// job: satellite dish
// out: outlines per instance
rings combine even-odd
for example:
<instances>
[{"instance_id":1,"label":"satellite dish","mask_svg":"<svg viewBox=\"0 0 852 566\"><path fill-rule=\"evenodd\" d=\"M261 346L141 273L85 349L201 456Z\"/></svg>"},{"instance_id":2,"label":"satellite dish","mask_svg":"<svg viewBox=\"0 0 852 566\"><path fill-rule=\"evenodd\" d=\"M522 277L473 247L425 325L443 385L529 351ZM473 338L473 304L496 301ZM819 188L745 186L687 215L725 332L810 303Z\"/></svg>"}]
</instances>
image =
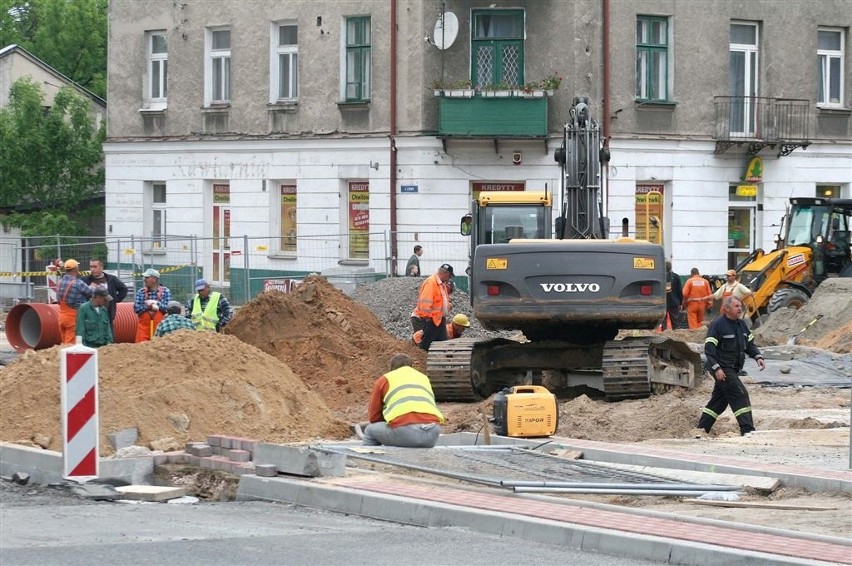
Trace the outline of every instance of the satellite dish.
<instances>
[{"instance_id":1,"label":"satellite dish","mask_svg":"<svg viewBox=\"0 0 852 566\"><path fill-rule=\"evenodd\" d=\"M450 47L455 40L458 34L458 20L455 14L451 12L445 12L437 21L434 28L433 39L435 46L442 50Z\"/></svg>"}]
</instances>

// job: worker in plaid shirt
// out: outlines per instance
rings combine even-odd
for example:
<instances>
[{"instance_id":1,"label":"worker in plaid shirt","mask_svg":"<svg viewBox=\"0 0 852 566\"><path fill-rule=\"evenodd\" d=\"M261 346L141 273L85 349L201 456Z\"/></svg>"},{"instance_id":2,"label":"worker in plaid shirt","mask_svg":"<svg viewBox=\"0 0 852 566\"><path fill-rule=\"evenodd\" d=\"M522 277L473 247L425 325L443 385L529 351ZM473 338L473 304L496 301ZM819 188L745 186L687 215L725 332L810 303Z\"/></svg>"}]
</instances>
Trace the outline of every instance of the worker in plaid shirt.
<instances>
[{"instance_id":1,"label":"worker in plaid shirt","mask_svg":"<svg viewBox=\"0 0 852 566\"><path fill-rule=\"evenodd\" d=\"M181 303L177 301L170 301L167 306L167 314L156 328L155 333L155 337L161 337L177 330L188 329L195 331L195 325L183 315L183 307Z\"/></svg>"}]
</instances>

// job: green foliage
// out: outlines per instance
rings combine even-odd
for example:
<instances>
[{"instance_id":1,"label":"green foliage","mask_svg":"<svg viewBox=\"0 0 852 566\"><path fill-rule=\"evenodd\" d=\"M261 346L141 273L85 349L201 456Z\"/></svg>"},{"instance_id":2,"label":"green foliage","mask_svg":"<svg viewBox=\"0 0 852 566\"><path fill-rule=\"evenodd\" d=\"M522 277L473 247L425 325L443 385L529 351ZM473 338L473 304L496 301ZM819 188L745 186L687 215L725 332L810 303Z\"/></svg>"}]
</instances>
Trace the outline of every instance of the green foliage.
<instances>
[{"instance_id":1,"label":"green foliage","mask_svg":"<svg viewBox=\"0 0 852 566\"><path fill-rule=\"evenodd\" d=\"M108 0L0 0L0 48L12 44L18 44L57 70L102 98L106 96L107 39L107 20Z\"/></svg>"},{"instance_id":2,"label":"green foliage","mask_svg":"<svg viewBox=\"0 0 852 566\"><path fill-rule=\"evenodd\" d=\"M89 101L79 96L69 87L62 88L56 95L51 108L44 110L42 90L28 76L15 82L10 88L10 103L0 111L0 176L3 180L3 189L0 193L0 207L75 212L83 202L100 194L104 180L102 157L102 145L105 133L103 123L100 129L95 128Z\"/></svg>"}]
</instances>

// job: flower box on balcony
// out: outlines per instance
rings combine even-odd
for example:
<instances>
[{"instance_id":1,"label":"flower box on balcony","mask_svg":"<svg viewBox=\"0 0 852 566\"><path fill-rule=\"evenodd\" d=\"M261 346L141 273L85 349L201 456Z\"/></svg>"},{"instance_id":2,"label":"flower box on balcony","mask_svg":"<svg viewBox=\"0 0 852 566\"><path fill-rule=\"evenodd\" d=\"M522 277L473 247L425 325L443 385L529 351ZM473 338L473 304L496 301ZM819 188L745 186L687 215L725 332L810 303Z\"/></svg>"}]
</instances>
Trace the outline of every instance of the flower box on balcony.
<instances>
[{"instance_id":1,"label":"flower box on balcony","mask_svg":"<svg viewBox=\"0 0 852 566\"><path fill-rule=\"evenodd\" d=\"M465 89L443 89L443 97L456 98L471 98L474 96L475 90L471 88Z\"/></svg>"}]
</instances>

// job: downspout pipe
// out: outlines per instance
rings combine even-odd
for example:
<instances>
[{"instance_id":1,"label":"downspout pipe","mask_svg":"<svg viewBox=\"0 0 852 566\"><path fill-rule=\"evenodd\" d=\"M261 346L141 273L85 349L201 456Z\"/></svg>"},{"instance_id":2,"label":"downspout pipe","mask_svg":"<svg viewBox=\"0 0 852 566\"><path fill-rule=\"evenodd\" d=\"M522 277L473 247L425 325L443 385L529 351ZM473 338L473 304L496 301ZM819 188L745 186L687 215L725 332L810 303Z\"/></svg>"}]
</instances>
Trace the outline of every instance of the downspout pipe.
<instances>
[{"instance_id":1,"label":"downspout pipe","mask_svg":"<svg viewBox=\"0 0 852 566\"><path fill-rule=\"evenodd\" d=\"M603 68L603 103L602 107L603 115L603 149L609 153L611 118L611 100L610 79L611 75L610 62L610 27L611 23L610 16L610 0L602 0L602 46ZM609 201L610 197L609 176L609 160L603 163L605 186L605 214L609 215Z\"/></svg>"},{"instance_id":2,"label":"downspout pipe","mask_svg":"<svg viewBox=\"0 0 852 566\"><path fill-rule=\"evenodd\" d=\"M390 0L390 102L389 169L389 187L391 266L391 276L397 276L398 240L397 242L397 167L395 138L397 133L397 62L398 58L397 43L397 0Z\"/></svg>"}]
</instances>

